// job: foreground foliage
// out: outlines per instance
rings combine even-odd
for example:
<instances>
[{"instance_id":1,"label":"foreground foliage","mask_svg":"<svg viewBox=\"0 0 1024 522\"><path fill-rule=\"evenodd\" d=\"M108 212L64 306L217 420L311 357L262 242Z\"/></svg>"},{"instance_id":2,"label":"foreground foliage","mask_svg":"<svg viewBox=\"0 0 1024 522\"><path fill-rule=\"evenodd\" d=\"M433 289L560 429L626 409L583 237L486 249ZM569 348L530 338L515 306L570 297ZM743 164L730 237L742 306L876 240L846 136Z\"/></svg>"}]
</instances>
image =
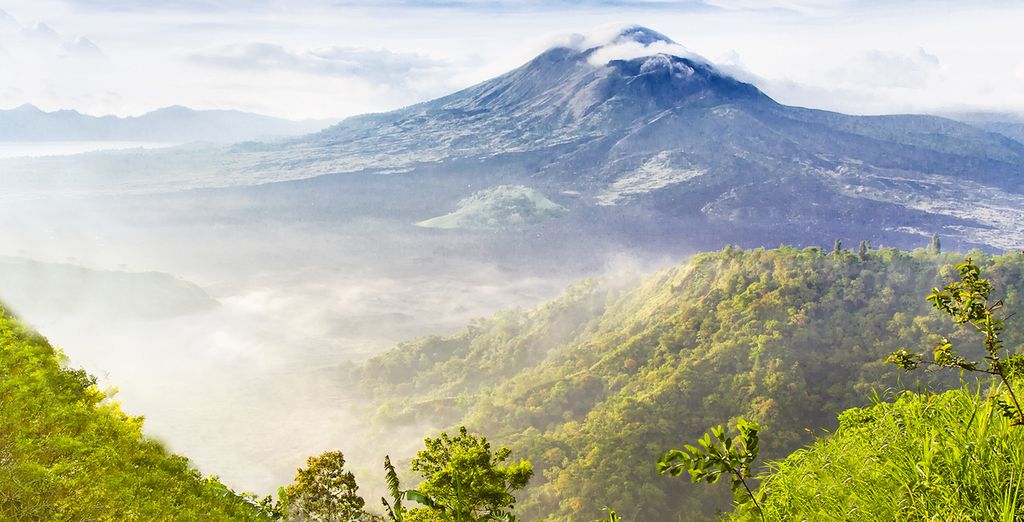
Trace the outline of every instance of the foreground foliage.
<instances>
[{"instance_id":1,"label":"foreground foliage","mask_svg":"<svg viewBox=\"0 0 1024 522\"><path fill-rule=\"evenodd\" d=\"M737 437L726 436L726 430L721 425L714 427L697 441L698 446L686 444L683 449L669 450L658 463L659 472L677 476L687 473L692 482L714 484L723 476L729 477L735 504L741 505L752 502L757 510L761 509L758 496L751 490L752 466L758 455L760 426L740 418L736 425Z\"/></svg>"},{"instance_id":2,"label":"foreground foliage","mask_svg":"<svg viewBox=\"0 0 1024 522\"><path fill-rule=\"evenodd\" d=\"M64 368L62 356L42 337L21 324L0 306L0 520L261 520L259 509L214 478L202 476L185 458L168 453L159 443L142 435L142 418L128 416L95 385L95 380L83 371Z\"/></svg>"},{"instance_id":3,"label":"foreground foliage","mask_svg":"<svg viewBox=\"0 0 1024 522\"><path fill-rule=\"evenodd\" d=\"M959 280L951 282L942 291L936 288L927 299L936 308L951 318L955 324L963 327L970 326L983 337L984 363L974 361L959 354L950 340L944 337L933 346L933 365L942 368L950 368L995 376L999 383L998 393L993 396L1004 415L1012 419L1017 425L1024 425L1024 412L1016 392L1015 379L1024 367L1024 355L1008 352L1003 341L1005 322L1001 313L1004 304L1002 300L992 300L994 286L990 280L980 277L980 269L969 259L955 267L959 274ZM888 356L887 361L911 372L923 363L925 356L902 349Z\"/></svg>"},{"instance_id":4,"label":"foreground foliage","mask_svg":"<svg viewBox=\"0 0 1024 522\"><path fill-rule=\"evenodd\" d=\"M764 515L767 520L874 520L1015 521L1024 516L1024 430L1014 425L1014 420L1000 414L997 403L989 400L984 392L964 388L939 394L901 393L894 402L881 402L869 407L848 410L839 416L840 426L832 436L818 440L806 450L799 450L775 466L762 485ZM762 520L752 509L743 509L732 516L733 520Z\"/></svg>"}]
</instances>

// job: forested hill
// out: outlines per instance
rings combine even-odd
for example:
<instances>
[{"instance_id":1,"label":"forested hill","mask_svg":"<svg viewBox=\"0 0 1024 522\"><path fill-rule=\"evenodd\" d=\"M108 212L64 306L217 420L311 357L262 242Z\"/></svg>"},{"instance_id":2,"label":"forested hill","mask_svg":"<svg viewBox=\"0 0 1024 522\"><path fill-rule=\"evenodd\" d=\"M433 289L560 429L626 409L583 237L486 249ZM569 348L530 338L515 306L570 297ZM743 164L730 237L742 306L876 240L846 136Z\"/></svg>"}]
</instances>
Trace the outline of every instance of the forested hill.
<instances>
[{"instance_id":1,"label":"forested hill","mask_svg":"<svg viewBox=\"0 0 1024 522\"><path fill-rule=\"evenodd\" d=\"M817 249L727 250L700 255L684 264L631 282L600 280L585 281L552 302L531 311L509 311L475 323L450 337L433 337L400 346L355 370L361 389L373 397L379 430L386 431L400 424L424 423L438 429L462 423L510 446L518 457L529 458L538 472L516 509L523 519L590 521L601 516L601 507L614 506L626 520L698 520L729 508L728 485L703 489L657 474L655 463L664 451L696 438L710 426L743 416L762 424L762 459L776 459L810 442L814 434L835 427L837 412L866 404L873 388L882 393L923 383L901 382L897 369L883 362L887 354L902 347L917 349L931 346L937 332L955 339L959 334L923 300L934 286L942 286L963 254L908 253L895 250L830 253ZM992 257L973 251L974 260L993 279L1009 312L1020 309L1024 256L1014 254ZM1007 345L1018 345L1024 313L1015 315L1007 325ZM934 387L959 384L957 375L931 373Z\"/></svg>"},{"instance_id":2,"label":"forested hill","mask_svg":"<svg viewBox=\"0 0 1024 522\"><path fill-rule=\"evenodd\" d=\"M254 507L214 478L203 477L185 458L170 454L157 442L142 435L142 419L128 416L95 385L95 380L83 371L64 368L62 355L41 336L25 327L0 305L0 520L260 520L261 515Z\"/></svg>"}]
</instances>

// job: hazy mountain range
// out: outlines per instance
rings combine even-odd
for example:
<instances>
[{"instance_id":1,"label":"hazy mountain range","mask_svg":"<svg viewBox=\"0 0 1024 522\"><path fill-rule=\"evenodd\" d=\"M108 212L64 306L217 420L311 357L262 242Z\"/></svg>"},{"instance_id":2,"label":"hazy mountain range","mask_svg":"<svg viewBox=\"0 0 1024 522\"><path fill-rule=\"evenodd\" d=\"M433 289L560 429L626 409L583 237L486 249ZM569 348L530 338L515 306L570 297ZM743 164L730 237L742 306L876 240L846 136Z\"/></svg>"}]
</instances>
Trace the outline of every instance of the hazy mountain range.
<instances>
[{"instance_id":1,"label":"hazy mountain range","mask_svg":"<svg viewBox=\"0 0 1024 522\"><path fill-rule=\"evenodd\" d=\"M951 113L946 116L952 119L969 123L977 127L993 132L999 133L1023 143L1024 143L1024 115L1012 113L988 112L962 112L960 113Z\"/></svg>"},{"instance_id":2,"label":"hazy mountain range","mask_svg":"<svg viewBox=\"0 0 1024 522\"><path fill-rule=\"evenodd\" d=\"M73 110L46 112L28 103L13 109L0 110L0 141L23 142L56 141L123 141L174 142L178 143L204 141L221 143L292 136L315 132L332 124L334 120L315 120L293 121L233 110L196 110L179 106L166 107L139 116L127 117L86 115Z\"/></svg>"},{"instance_id":3,"label":"hazy mountain range","mask_svg":"<svg viewBox=\"0 0 1024 522\"><path fill-rule=\"evenodd\" d=\"M366 215L413 224L457 211L460 202L479 191L504 185L524 186L568 210L549 214L550 222L522 221L587 238L620 235L634 241L663 242L683 235L707 248L726 242L765 244L831 242L830 238L869 239L894 245L917 246L935 231L957 244L1010 250L1024 243L1024 144L1004 135L946 118L919 115L855 116L781 105L750 84L738 80L657 32L631 26L610 40L552 48L516 70L449 96L392 112L353 117L320 132L283 141L247 144L186 154L170 151L77 160L43 160L6 166L8 187L32 191L41 171L72 173L75 181L59 184L61 191L172 192L183 189L271 184L265 187L198 194L207 209L226 194L296 220L327 214L341 220ZM48 178L45 193L60 179Z\"/></svg>"}]
</instances>

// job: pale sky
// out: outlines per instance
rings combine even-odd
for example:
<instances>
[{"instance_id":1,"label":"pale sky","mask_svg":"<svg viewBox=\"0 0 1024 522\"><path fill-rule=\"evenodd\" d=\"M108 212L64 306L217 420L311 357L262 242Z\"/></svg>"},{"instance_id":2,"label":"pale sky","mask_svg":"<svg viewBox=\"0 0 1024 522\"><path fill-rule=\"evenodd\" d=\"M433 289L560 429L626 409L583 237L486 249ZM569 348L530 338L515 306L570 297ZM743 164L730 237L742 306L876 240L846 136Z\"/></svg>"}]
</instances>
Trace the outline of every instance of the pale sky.
<instances>
[{"instance_id":1,"label":"pale sky","mask_svg":"<svg viewBox=\"0 0 1024 522\"><path fill-rule=\"evenodd\" d=\"M1024 1L877 0L607 0L542 2L529 0L367 1L335 0L0 0L0 109L31 102L47 110L70 108L91 114L138 114L168 105L238 109L291 118L325 118L388 110L443 95L514 68L570 33L587 33L607 24L639 23L658 31L762 89L780 102L852 113L931 112L969 110L1024 111Z\"/></svg>"}]
</instances>

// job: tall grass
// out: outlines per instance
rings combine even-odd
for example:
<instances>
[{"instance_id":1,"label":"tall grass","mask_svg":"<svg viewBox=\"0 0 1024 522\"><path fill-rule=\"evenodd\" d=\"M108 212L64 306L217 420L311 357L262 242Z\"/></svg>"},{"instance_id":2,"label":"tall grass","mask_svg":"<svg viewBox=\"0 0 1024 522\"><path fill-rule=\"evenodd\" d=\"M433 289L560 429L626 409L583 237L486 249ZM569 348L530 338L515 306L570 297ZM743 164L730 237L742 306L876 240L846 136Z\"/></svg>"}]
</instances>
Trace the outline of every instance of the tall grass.
<instances>
[{"instance_id":1,"label":"tall grass","mask_svg":"<svg viewBox=\"0 0 1024 522\"><path fill-rule=\"evenodd\" d=\"M811 447L796 452L785 460L770 465L772 471L761 485L765 492L764 513L766 520L852 520L1003 521L1024 520L1024 428L1001 415L984 390L964 388L939 394L902 393L891 403L878 401L870 407L848 410L840 415L840 426L833 435L818 440ZM757 513L748 507L733 513L732 520L761 520Z\"/></svg>"}]
</instances>

